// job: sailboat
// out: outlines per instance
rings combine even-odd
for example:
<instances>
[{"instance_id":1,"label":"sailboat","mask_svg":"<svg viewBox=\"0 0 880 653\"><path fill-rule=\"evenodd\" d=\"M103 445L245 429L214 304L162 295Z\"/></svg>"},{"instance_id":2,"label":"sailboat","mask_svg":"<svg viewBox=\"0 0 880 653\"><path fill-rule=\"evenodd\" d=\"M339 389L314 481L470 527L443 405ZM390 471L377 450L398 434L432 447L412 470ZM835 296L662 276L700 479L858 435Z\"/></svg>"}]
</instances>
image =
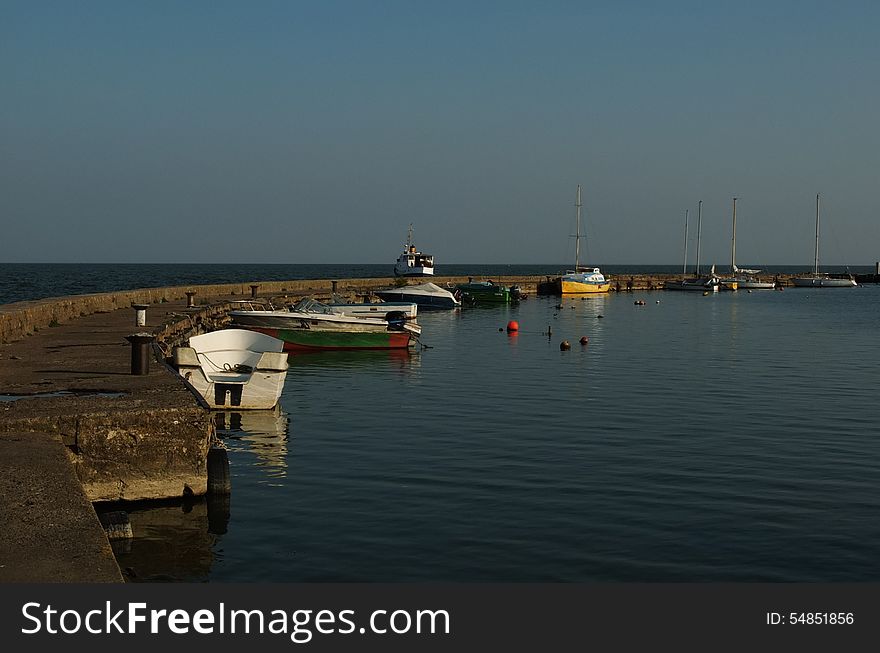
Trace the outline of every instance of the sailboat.
<instances>
[{"instance_id":1,"label":"sailboat","mask_svg":"<svg viewBox=\"0 0 880 653\"><path fill-rule=\"evenodd\" d=\"M576 215L576 241L575 264L574 270L567 270L564 275L557 279L558 287L558 293L562 295L571 294L582 294L605 293L609 291L611 284L610 279L606 279L598 267L579 266L580 233L581 199L581 186L577 185Z\"/></svg>"},{"instance_id":2,"label":"sailboat","mask_svg":"<svg viewBox=\"0 0 880 653\"><path fill-rule=\"evenodd\" d=\"M762 271L759 269L746 269L738 268L735 263L736 249L736 204L737 198L733 197L733 219L732 234L731 257L731 278L722 280L722 284L736 283L738 289L772 289L776 286L774 282L762 281L756 276Z\"/></svg>"},{"instance_id":3,"label":"sailboat","mask_svg":"<svg viewBox=\"0 0 880 653\"><path fill-rule=\"evenodd\" d=\"M702 201L699 201L699 212L697 246L697 259L694 276L687 278L687 244L688 232L689 210L685 210L684 251L684 260L681 280L672 280L664 282L664 290L678 290L716 292L721 289L721 281L715 273L713 264L709 275L700 275L699 258L701 231Z\"/></svg>"},{"instance_id":4,"label":"sailboat","mask_svg":"<svg viewBox=\"0 0 880 653\"><path fill-rule=\"evenodd\" d=\"M832 278L826 273L819 274L819 219L820 195L816 194L816 227L815 246L814 269L813 274L793 278L792 281L795 287L853 287L858 285L851 275L847 278Z\"/></svg>"}]
</instances>

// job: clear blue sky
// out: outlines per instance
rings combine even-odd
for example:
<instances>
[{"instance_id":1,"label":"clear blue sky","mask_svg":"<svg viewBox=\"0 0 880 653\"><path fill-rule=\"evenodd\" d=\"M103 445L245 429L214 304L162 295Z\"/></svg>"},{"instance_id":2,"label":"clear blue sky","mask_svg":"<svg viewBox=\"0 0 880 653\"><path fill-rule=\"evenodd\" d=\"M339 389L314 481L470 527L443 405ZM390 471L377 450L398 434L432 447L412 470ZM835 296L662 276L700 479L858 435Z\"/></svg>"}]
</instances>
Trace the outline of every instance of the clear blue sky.
<instances>
[{"instance_id":1,"label":"clear blue sky","mask_svg":"<svg viewBox=\"0 0 880 653\"><path fill-rule=\"evenodd\" d=\"M812 265L815 193L822 192L822 263L869 264L880 259L880 74L880 2L625 2L417 2L260 2L11 2L0 0L0 216L4 262L388 262L397 256L412 221L419 247L434 254L439 263L565 263L573 256L575 186L582 183L589 255L597 263L675 263L680 261L684 210L704 201L702 261L729 262L732 196L738 199L738 263Z\"/></svg>"}]
</instances>

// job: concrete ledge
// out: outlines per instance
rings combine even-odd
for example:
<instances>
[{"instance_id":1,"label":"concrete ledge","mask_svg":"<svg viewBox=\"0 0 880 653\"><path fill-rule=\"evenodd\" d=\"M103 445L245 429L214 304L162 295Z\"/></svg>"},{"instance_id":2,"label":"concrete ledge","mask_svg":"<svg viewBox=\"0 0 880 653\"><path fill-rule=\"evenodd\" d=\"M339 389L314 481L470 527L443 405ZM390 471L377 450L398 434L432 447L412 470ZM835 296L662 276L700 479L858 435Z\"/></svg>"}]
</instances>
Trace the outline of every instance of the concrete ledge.
<instances>
[{"instance_id":1,"label":"concrete ledge","mask_svg":"<svg viewBox=\"0 0 880 653\"><path fill-rule=\"evenodd\" d=\"M0 492L4 498L0 505L0 582L123 582L122 577L108 541L94 510L84 493L60 437L42 433L0 433Z\"/></svg>"}]
</instances>

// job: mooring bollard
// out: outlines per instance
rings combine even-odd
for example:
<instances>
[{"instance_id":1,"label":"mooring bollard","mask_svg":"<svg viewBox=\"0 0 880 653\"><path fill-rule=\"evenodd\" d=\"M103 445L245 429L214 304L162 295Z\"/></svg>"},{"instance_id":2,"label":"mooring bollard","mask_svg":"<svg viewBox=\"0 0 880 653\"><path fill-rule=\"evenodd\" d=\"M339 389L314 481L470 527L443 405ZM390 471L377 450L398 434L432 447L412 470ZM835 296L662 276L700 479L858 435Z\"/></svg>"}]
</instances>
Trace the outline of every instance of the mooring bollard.
<instances>
[{"instance_id":1,"label":"mooring bollard","mask_svg":"<svg viewBox=\"0 0 880 653\"><path fill-rule=\"evenodd\" d=\"M194 298L196 291L186 291L187 303L185 308L195 308Z\"/></svg>"},{"instance_id":2,"label":"mooring bollard","mask_svg":"<svg viewBox=\"0 0 880 653\"><path fill-rule=\"evenodd\" d=\"M125 337L131 344L131 375L145 375L149 374L149 366L151 343L156 339L151 333L138 333Z\"/></svg>"},{"instance_id":3,"label":"mooring bollard","mask_svg":"<svg viewBox=\"0 0 880 653\"><path fill-rule=\"evenodd\" d=\"M146 310L149 305L147 304L132 304L132 308L136 310L136 315L135 326L146 326Z\"/></svg>"},{"instance_id":4,"label":"mooring bollard","mask_svg":"<svg viewBox=\"0 0 880 653\"><path fill-rule=\"evenodd\" d=\"M332 292L335 293L337 292L337 287L338 281L336 280L332 280L331 282L332 288Z\"/></svg>"},{"instance_id":5,"label":"mooring bollard","mask_svg":"<svg viewBox=\"0 0 880 653\"><path fill-rule=\"evenodd\" d=\"M257 295L257 291L259 287L259 284L252 284L250 285L251 291L251 297L256 299Z\"/></svg>"}]
</instances>

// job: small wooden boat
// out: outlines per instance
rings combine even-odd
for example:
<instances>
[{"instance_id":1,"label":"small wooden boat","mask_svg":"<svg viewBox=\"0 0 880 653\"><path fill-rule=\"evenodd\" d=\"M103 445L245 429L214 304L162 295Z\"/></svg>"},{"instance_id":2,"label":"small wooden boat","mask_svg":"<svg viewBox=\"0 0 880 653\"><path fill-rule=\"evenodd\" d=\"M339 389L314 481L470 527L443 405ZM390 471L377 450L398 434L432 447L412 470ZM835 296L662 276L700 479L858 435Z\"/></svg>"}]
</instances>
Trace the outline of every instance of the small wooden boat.
<instances>
[{"instance_id":1,"label":"small wooden boat","mask_svg":"<svg viewBox=\"0 0 880 653\"><path fill-rule=\"evenodd\" d=\"M263 334L241 329L226 329L189 338L189 347L176 347L173 352L173 365L192 390L200 396L211 409L271 409L277 404L283 388L288 368L287 354L282 353L284 344L281 340Z\"/></svg>"}]
</instances>

